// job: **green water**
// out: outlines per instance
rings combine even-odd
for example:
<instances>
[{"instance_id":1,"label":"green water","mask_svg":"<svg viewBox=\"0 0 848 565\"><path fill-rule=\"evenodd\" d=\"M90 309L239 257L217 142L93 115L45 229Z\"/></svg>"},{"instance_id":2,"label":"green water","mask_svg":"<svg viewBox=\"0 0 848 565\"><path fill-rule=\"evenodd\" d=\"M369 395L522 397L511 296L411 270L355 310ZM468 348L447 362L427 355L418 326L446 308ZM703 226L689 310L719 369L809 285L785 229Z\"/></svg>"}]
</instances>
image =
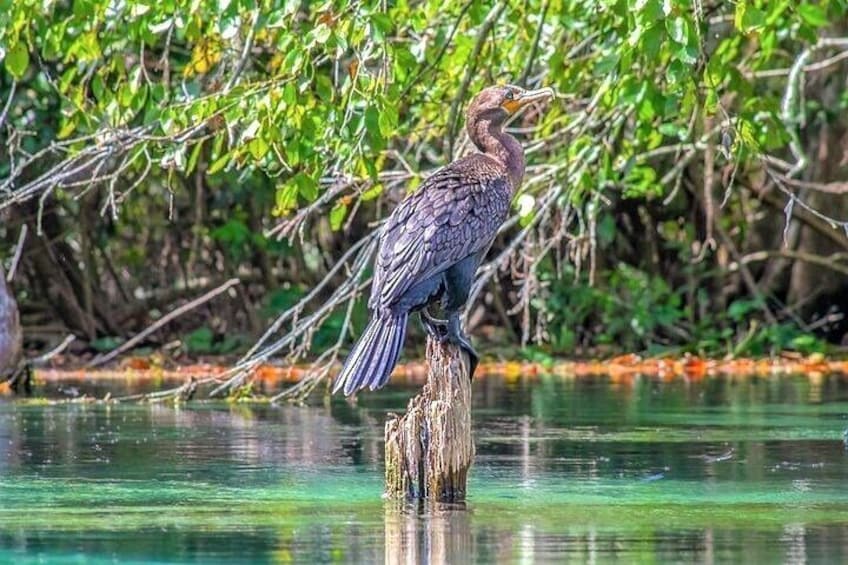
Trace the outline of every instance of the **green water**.
<instances>
[{"instance_id":1,"label":"green water","mask_svg":"<svg viewBox=\"0 0 848 565\"><path fill-rule=\"evenodd\" d=\"M412 507L382 500L382 429L387 411L401 411L412 389L395 389L362 396L355 407L340 400L308 407L191 404L183 407L136 405L99 406L67 405L42 406L0 400L0 563L203 562L448 562L733 562L848 563L848 454L842 436L848 425L848 378L834 375L815 382L802 377L737 380L714 378L695 383L640 380L626 386L603 379L564 381L555 378L509 383L493 378L475 382L475 435L478 453L465 506Z\"/></svg>"}]
</instances>

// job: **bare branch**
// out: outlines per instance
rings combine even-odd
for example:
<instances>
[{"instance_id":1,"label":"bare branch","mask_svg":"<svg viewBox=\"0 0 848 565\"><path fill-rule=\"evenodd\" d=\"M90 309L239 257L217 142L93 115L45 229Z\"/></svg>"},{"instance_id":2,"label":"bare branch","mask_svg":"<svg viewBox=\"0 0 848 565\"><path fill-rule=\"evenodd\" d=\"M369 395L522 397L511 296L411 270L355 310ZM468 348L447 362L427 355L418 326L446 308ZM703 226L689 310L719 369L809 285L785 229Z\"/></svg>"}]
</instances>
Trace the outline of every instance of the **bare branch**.
<instances>
[{"instance_id":1,"label":"bare branch","mask_svg":"<svg viewBox=\"0 0 848 565\"><path fill-rule=\"evenodd\" d=\"M29 226L25 223L22 224L18 240L9 270L6 278L7 282L11 283L14 277L15 272L22 253Z\"/></svg>"},{"instance_id":2,"label":"bare branch","mask_svg":"<svg viewBox=\"0 0 848 565\"><path fill-rule=\"evenodd\" d=\"M3 126L7 117L8 112L15 94L17 85L17 81L13 80L10 88L9 95L3 109L0 113L0 131L2 131Z\"/></svg>"},{"instance_id":3,"label":"bare branch","mask_svg":"<svg viewBox=\"0 0 848 565\"><path fill-rule=\"evenodd\" d=\"M174 310L161 318L141 332L118 347L107 354L96 358L87 365L89 367L96 367L104 364L110 361L122 353L130 349L147 337L176 318L193 309L205 303L233 287L241 282L238 278L234 278L194 300Z\"/></svg>"}]
</instances>

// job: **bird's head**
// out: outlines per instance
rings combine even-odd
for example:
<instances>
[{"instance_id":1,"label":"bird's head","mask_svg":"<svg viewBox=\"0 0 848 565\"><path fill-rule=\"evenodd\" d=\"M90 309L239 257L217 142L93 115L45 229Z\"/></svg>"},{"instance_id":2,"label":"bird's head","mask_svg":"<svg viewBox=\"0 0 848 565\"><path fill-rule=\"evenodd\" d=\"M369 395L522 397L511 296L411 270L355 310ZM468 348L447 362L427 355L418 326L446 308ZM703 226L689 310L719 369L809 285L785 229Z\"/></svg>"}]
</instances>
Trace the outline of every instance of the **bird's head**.
<instances>
[{"instance_id":1,"label":"bird's head","mask_svg":"<svg viewBox=\"0 0 848 565\"><path fill-rule=\"evenodd\" d=\"M483 119L493 122L498 125L503 124L510 117L526 106L536 101L543 100L554 96L554 91L550 88L544 88L536 90L526 90L517 86L507 85L503 86L492 86L484 89L474 97L467 111L467 122L471 124Z\"/></svg>"}]
</instances>

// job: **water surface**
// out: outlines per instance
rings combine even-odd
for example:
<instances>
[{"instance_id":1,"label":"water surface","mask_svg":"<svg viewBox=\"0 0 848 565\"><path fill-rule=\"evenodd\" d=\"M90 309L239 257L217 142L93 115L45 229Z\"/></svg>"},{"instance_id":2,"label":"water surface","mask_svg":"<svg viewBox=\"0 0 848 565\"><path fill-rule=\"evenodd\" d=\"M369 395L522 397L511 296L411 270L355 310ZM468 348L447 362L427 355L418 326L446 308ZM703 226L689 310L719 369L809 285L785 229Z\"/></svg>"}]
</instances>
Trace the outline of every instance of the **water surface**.
<instances>
[{"instance_id":1,"label":"water surface","mask_svg":"<svg viewBox=\"0 0 848 565\"><path fill-rule=\"evenodd\" d=\"M0 562L353 562L569 562L644 561L848 562L848 455L842 434L848 427L848 377L834 375L822 377L710 378L695 382L681 381L543 378L511 381L489 377L474 383L474 421L478 455L471 474L468 504L419 507L382 500L382 433L387 411L402 411L413 389L400 387L362 396L356 406L338 399L305 407L212 404L166 405L40 405L0 400Z\"/></svg>"}]
</instances>

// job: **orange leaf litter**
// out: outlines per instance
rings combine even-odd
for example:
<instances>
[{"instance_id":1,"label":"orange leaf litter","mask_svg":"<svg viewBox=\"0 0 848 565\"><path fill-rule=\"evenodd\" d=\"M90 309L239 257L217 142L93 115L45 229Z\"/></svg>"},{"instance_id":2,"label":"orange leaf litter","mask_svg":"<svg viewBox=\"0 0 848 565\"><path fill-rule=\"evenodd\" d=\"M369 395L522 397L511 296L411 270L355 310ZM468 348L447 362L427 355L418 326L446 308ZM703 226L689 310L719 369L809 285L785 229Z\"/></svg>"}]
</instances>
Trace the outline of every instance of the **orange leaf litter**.
<instances>
[{"instance_id":1,"label":"orange leaf litter","mask_svg":"<svg viewBox=\"0 0 848 565\"><path fill-rule=\"evenodd\" d=\"M643 358L632 353L607 360L573 361L561 361L548 366L539 363L510 361L506 362L481 362L474 377L501 376L509 380L542 375L552 375L564 378L577 378L605 376L613 380L625 380L639 376L671 380L678 378L694 380L714 375L753 376L764 376L787 374L802 374L817 377L830 373L848 374L848 360L828 360L820 355L805 356L786 354L780 357L763 359L731 359L721 360L687 356L680 358ZM223 374L230 368L226 365L198 364L169 368L154 365L146 358L135 357L125 359L116 367L108 369L66 369L50 368L36 370L36 381L58 381L70 379L87 380L146 380L153 379L170 380L205 379ZM316 369L307 365L295 365L283 366L266 364L258 367L252 375L255 380L271 385L296 382ZM399 380L418 381L426 378L426 366L422 361L398 365L392 377Z\"/></svg>"}]
</instances>

